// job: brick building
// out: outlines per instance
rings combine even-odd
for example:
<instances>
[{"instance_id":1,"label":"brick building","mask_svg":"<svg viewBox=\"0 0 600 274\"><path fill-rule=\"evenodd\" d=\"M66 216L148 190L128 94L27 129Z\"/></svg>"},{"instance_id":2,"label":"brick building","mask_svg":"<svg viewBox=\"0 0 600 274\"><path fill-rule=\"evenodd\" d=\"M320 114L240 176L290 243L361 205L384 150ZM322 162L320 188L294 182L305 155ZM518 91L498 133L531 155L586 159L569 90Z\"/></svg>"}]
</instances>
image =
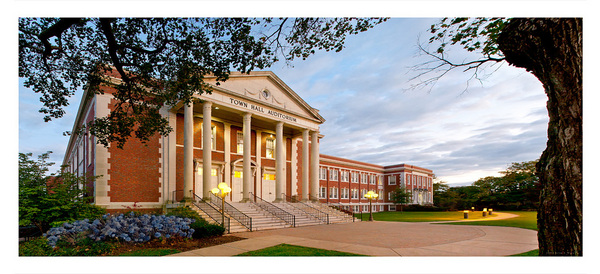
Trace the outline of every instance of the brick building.
<instances>
[{"instance_id":1,"label":"brick building","mask_svg":"<svg viewBox=\"0 0 600 274\"><path fill-rule=\"evenodd\" d=\"M412 195L412 203L432 204L432 170L405 164L382 166L319 154L319 126L326 121L318 111L310 106L272 72L253 72L249 74L232 73L229 80L214 87L212 94L197 96L203 102L188 106L183 104L161 108L161 113L169 122L174 131L165 136L156 135L144 144L133 137L120 149L113 145L105 147L96 143L94 137L85 133L71 136L63 163L73 174L101 176L87 186L96 204L111 210L119 210L136 203L144 208L161 208L166 204L186 198L207 198L209 191L221 181L232 187L232 193L227 199L232 202L248 201L259 197L267 201L279 202L294 197L304 200L318 200L357 211L368 211L368 200L363 197L369 189L379 193L379 199L373 203L374 211L395 210L395 206L389 202L389 192L403 185ZM105 87L103 94L84 94L72 132L98 117L106 116L114 106L111 88ZM214 78L206 77L207 83L214 82Z\"/></svg>"}]
</instances>

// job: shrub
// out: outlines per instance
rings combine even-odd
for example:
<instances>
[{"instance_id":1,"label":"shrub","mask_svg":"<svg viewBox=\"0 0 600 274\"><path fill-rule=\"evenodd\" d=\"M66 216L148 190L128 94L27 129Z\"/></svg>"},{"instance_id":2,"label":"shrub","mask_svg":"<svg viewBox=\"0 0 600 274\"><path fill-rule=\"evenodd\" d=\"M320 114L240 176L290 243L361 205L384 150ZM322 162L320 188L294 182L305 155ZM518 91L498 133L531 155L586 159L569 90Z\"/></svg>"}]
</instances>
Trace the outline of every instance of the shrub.
<instances>
[{"instance_id":1,"label":"shrub","mask_svg":"<svg viewBox=\"0 0 600 274\"><path fill-rule=\"evenodd\" d=\"M191 226L194 230L194 232L192 236L192 238L196 239L213 236L222 236L226 229L219 225L215 224L210 224L206 222L202 223L198 222L195 222L191 224Z\"/></svg>"},{"instance_id":2,"label":"shrub","mask_svg":"<svg viewBox=\"0 0 600 274\"><path fill-rule=\"evenodd\" d=\"M52 254L53 248L48 245L48 240L44 237L39 237L19 244L19 256L48 256Z\"/></svg>"},{"instance_id":3,"label":"shrub","mask_svg":"<svg viewBox=\"0 0 600 274\"><path fill-rule=\"evenodd\" d=\"M146 214L139 216L132 212L127 215L112 216L109 214L104 215L101 219L97 219L92 222L86 219L70 223L65 223L61 226L52 228L44 235L48 239L48 244L52 247L56 247L59 242L66 242L70 244L75 244L85 238L88 238L94 241L118 240L128 242L146 242L152 239L177 237L190 238L195 230L189 226L195 220L175 216L155 215L150 215Z\"/></svg>"},{"instance_id":4,"label":"shrub","mask_svg":"<svg viewBox=\"0 0 600 274\"><path fill-rule=\"evenodd\" d=\"M189 225L194 231L192 238L196 239L213 236L219 236L224 234L225 229L219 225L208 223L205 219L201 218L199 214L193 210L187 207L180 207L169 210L171 211L166 215L184 217L196 220Z\"/></svg>"}]
</instances>

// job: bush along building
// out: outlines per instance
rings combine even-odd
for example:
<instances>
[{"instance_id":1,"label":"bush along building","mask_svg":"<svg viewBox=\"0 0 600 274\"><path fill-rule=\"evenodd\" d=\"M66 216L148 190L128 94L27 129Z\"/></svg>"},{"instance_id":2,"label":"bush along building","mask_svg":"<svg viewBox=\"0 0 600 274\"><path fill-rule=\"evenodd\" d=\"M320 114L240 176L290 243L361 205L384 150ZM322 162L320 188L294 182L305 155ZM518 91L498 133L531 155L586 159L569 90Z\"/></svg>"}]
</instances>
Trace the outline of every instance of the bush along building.
<instances>
[{"instance_id":1,"label":"bush along building","mask_svg":"<svg viewBox=\"0 0 600 274\"><path fill-rule=\"evenodd\" d=\"M231 226L230 230L255 230L268 228L348 221L353 221L351 215L339 211L368 212L369 201L363 196L369 189L379 194L379 199L371 201L373 212L396 210L396 206L390 202L390 191L403 186L411 195L411 204L429 205L433 202L432 170L405 164L382 166L319 154L320 125L326 120L272 72L232 73L227 81L214 86L211 94L196 95L200 103L188 105L164 106L160 111L174 130L165 137L157 134L144 143L135 138L130 138L122 149L112 144L107 147L96 143L94 136L78 130L97 117L105 117L115 106L112 87L103 87L104 94L84 94L72 132L82 132L71 136L63 163L69 171L81 176L86 175L100 176L94 181L88 183L87 188L96 205L106 208L109 213L133 207L160 210L180 205L183 200L207 219L219 223L225 221ZM232 189L224 202L210 191L223 181ZM227 218L222 218L219 211L224 203ZM216 83L215 79L207 76L205 82Z\"/></svg>"}]
</instances>

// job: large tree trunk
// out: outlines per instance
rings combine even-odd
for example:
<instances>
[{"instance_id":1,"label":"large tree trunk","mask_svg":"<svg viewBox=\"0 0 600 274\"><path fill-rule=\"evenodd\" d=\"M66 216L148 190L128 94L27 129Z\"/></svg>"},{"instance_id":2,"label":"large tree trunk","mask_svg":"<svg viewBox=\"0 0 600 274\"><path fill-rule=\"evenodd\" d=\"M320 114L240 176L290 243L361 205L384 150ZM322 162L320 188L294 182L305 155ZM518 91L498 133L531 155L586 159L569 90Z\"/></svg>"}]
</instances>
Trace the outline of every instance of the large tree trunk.
<instances>
[{"instance_id":1,"label":"large tree trunk","mask_svg":"<svg viewBox=\"0 0 600 274\"><path fill-rule=\"evenodd\" d=\"M511 65L524 68L535 75L542 83L548 98L547 106L549 117L548 138L547 147L543 153L537 166L537 175L541 184L540 203L538 211L538 238L540 255L573 256L582 256L582 92L582 18L544 18L528 19L518 18L510 21L503 30L498 39L498 45Z\"/></svg>"}]
</instances>

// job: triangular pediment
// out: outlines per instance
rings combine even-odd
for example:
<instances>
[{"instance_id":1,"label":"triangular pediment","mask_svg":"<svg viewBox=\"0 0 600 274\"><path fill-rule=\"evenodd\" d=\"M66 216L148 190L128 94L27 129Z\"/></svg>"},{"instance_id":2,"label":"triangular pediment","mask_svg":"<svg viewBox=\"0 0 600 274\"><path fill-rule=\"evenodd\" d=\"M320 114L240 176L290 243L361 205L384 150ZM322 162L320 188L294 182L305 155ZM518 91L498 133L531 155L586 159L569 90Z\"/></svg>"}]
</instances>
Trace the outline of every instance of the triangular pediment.
<instances>
[{"instance_id":1,"label":"triangular pediment","mask_svg":"<svg viewBox=\"0 0 600 274\"><path fill-rule=\"evenodd\" d=\"M217 92L221 91L240 96L242 98L249 98L266 106L288 112L291 114L298 115L311 120L316 120L322 123L325 121L323 117L319 115L318 111L309 105L278 77L273 72L267 71L256 71L249 74L234 72L231 73L228 80L219 84L218 86L214 86L214 90ZM213 78L207 77L205 81L209 83L214 82Z\"/></svg>"}]
</instances>

